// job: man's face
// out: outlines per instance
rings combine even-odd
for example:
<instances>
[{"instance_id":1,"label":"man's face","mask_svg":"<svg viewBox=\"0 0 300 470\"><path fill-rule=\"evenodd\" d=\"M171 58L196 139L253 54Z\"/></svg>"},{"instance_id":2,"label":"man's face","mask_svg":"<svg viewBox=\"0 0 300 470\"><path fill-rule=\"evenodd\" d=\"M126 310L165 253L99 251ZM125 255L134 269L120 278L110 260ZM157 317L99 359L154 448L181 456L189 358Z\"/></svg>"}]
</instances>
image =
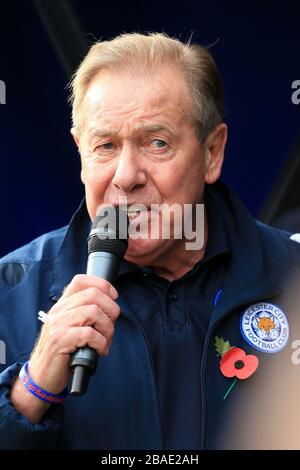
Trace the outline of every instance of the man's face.
<instances>
[{"instance_id":1,"label":"man's face","mask_svg":"<svg viewBox=\"0 0 300 470\"><path fill-rule=\"evenodd\" d=\"M199 140L191 116L191 99L187 85L178 70L170 66L166 66L147 76L131 72L122 75L107 71L103 71L97 75L89 85L82 104L83 129L80 135L73 134L79 147L82 161L82 180L85 186L87 206L91 218L94 219L100 204L118 204L120 196L127 196L127 206L140 203L150 208L151 204L193 204L202 202L204 183L208 180L210 153ZM129 240L126 259L133 262L150 263L153 258L164 255L177 244L179 240L152 239ZM151 212L146 216L151 219Z\"/></svg>"}]
</instances>

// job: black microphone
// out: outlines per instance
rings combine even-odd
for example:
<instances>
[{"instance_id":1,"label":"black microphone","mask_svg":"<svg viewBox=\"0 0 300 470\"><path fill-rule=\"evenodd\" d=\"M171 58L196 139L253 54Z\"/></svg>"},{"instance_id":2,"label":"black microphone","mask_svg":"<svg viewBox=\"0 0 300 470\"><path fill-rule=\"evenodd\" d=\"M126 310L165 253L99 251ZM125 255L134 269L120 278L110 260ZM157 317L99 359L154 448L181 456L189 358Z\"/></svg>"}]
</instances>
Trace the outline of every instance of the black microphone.
<instances>
[{"instance_id":1,"label":"black microphone","mask_svg":"<svg viewBox=\"0 0 300 470\"><path fill-rule=\"evenodd\" d=\"M120 263L124 256L128 246L128 226L129 224L127 212L118 207L108 206L101 209L101 213L97 215L88 238L88 253L87 274L97 276L105 279L113 283L119 270ZM76 396L84 394L88 386L90 376L94 374L96 370L99 358L98 354L94 349L87 346L76 350L71 357L70 365L74 372L72 380L71 394Z\"/></svg>"}]
</instances>

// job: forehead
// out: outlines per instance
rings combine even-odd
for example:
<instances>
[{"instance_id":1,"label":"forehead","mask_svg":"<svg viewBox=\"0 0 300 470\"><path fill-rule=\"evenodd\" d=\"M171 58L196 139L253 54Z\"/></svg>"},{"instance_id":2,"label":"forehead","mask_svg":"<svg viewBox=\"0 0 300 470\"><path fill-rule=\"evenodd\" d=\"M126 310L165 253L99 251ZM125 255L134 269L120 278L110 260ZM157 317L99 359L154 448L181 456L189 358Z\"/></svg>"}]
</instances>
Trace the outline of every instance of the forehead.
<instances>
[{"instance_id":1,"label":"forehead","mask_svg":"<svg viewBox=\"0 0 300 470\"><path fill-rule=\"evenodd\" d=\"M151 121L167 119L175 123L191 115L191 98L188 86L179 70L173 66L164 66L150 73L135 73L131 71L120 73L109 71L102 71L95 76L88 87L82 103L82 109L85 127L98 127L99 124L103 125L116 124L114 121L120 120L119 124L130 121L133 125L146 123Z\"/></svg>"}]
</instances>

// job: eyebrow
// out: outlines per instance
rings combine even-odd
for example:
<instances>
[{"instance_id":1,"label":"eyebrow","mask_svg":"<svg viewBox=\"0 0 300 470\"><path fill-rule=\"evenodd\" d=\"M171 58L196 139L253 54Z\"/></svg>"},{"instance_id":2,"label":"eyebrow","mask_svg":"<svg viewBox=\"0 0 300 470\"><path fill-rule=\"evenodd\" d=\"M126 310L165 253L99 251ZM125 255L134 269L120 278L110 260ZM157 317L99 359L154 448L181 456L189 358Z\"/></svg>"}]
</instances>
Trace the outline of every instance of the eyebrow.
<instances>
[{"instance_id":1,"label":"eyebrow","mask_svg":"<svg viewBox=\"0 0 300 470\"><path fill-rule=\"evenodd\" d=\"M142 130L143 130L147 133L155 132L160 131L166 131L172 134L174 133L168 128L170 127L160 124L156 124L158 125L148 125L150 126L145 125L137 126Z\"/></svg>"},{"instance_id":2,"label":"eyebrow","mask_svg":"<svg viewBox=\"0 0 300 470\"><path fill-rule=\"evenodd\" d=\"M106 137L115 134L119 133L118 132L116 129L104 129L102 130L97 130L90 132L90 136L91 138L96 137Z\"/></svg>"},{"instance_id":3,"label":"eyebrow","mask_svg":"<svg viewBox=\"0 0 300 470\"><path fill-rule=\"evenodd\" d=\"M166 131L171 134L173 135L174 134L171 129L167 126L162 124L147 125L143 124L139 124L135 126L133 130L133 134L136 134L141 131L146 132L144 133L149 133L161 131ZM97 137L101 137L100 138L118 134L119 132L117 128L110 128L112 129L106 128L108 129L102 129L95 130L90 133L90 137L92 138Z\"/></svg>"}]
</instances>

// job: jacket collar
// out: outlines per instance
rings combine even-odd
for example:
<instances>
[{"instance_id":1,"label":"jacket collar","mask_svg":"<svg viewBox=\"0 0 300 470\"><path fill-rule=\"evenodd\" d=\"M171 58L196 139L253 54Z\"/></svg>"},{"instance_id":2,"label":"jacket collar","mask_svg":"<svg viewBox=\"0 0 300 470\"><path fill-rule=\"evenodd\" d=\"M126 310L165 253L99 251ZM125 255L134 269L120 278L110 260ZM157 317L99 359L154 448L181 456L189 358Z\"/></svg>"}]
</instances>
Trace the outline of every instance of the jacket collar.
<instances>
[{"instance_id":1,"label":"jacket collar","mask_svg":"<svg viewBox=\"0 0 300 470\"><path fill-rule=\"evenodd\" d=\"M279 295L282 289L280 281L275 269L269 269L269 263L265 263L265 259L267 247L263 244L259 229L255 220L237 196L224 184L220 181L212 185L206 187L206 196L218 212L223 221L226 228L232 254L229 268L223 288L217 304L212 315L210 325L213 325L239 305L243 305L252 302L270 298Z\"/></svg>"},{"instance_id":2,"label":"jacket collar","mask_svg":"<svg viewBox=\"0 0 300 470\"><path fill-rule=\"evenodd\" d=\"M86 273L87 259L87 243L86 243L91 227L91 221L88 215L85 198L83 199L70 221L56 257L52 274L52 280L49 295L52 300L57 301L61 295L64 288L72 279L77 273Z\"/></svg>"}]
</instances>

